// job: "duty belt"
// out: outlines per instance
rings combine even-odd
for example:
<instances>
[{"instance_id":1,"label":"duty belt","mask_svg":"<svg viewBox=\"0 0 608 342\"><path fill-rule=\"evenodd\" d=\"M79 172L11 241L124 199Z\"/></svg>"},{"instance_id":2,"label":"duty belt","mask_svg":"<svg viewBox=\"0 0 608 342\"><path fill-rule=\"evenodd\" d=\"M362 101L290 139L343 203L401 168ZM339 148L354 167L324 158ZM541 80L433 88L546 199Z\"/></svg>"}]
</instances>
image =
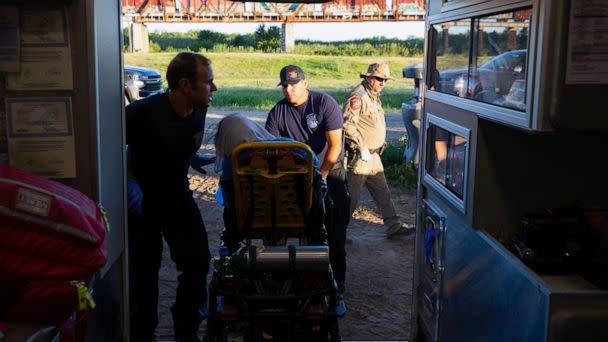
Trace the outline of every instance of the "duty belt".
<instances>
[{"instance_id":1,"label":"duty belt","mask_svg":"<svg viewBox=\"0 0 608 342\"><path fill-rule=\"evenodd\" d=\"M380 147L376 149L369 149L370 154L381 154L384 150L386 146L386 143ZM348 153L354 155L359 155L360 157L360 151L356 149L354 150L348 147L346 149Z\"/></svg>"},{"instance_id":2,"label":"duty belt","mask_svg":"<svg viewBox=\"0 0 608 342\"><path fill-rule=\"evenodd\" d=\"M384 150L386 146L386 144L385 142L382 146L376 149L371 149L369 150L370 154L374 154L376 153L381 154Z\"/></svg>"}]
</instances>

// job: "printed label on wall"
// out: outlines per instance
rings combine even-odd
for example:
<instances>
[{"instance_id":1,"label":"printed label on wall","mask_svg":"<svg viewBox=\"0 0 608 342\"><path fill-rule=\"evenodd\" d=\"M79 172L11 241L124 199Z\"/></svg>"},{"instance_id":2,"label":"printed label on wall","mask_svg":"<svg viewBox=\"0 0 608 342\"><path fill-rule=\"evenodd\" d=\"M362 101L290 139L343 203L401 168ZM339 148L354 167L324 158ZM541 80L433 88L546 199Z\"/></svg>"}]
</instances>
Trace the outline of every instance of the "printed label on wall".
<instances>
[{"instance_id":1,"label":"printed label on wall","mask_svg":"<svg viewBox=\"0 0 608 342\"><path fill-rule=\"evenodd\" d=\"M71 98L7 98L6 103L8 152L10 165L14 167L24 169L46 177L55 178L72 178L76 176L75 159L75 147L72 120Z\"/></svg>"},{"instance_id":2,"label":"printed label on wall","mask_svg":"<svg viewBox=\"0 0 608 342\"><path fill-rule=\"evenodd\" d=\"M604 0L572 0L571 5L568 44L568 51L566 73L566 84L608 84L608 1Z\"/></svg>"}]
</instances>

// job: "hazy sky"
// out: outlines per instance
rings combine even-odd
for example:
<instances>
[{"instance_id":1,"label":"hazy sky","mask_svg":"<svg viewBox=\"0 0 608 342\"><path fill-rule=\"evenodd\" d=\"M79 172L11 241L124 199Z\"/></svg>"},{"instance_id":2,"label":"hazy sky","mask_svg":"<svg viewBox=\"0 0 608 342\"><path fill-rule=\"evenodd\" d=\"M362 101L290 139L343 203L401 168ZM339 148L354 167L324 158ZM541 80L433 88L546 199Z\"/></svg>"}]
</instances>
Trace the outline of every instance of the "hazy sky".
<instances>
[{"instance_id":1,"label":"hazy sky","mask_svg":"<svg viewBox=\"0 0 608 342\"><path fill-rule=\"evenodd\" d=\"M368 38L376 36L383 36L389 38L395 38L404 39L411 36L418 37L424 37L424 22L407 22L372 22L326 23L294 23L294 31L295 39L304 39L322 41L335 41ZM253 33L260 23L167 23L158 24L150 23L146 25L151 32L186 32L192 30L210 30L225 33ZM266 23L266 26L279 26L281 23Z\"/></svg>"}]
</instances>

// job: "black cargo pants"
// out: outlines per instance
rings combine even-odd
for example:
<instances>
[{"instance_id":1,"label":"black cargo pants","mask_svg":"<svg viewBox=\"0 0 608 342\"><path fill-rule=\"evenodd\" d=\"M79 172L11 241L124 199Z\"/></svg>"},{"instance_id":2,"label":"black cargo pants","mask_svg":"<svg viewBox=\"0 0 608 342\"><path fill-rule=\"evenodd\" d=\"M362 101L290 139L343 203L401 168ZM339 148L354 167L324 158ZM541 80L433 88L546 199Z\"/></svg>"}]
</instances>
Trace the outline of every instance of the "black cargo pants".
<instances>
[{"instance_id":1,"label":"black cargo pants","mask_svg":"<svg viewBox=\"0 0 608 342\"><path fill-rule=\"evenodd\" d=\"M207 301L206 282L210 258L206 229L197 205L191 197L175 204L164 201L163 206L152 204L144 199L142 216L129 218L129 263L131 323L131 337L145 340L153 336L158 322L158 275L162 259L163 245L163 237L169 247L171 258L175 263L179 274L175 302L171 308L174 324L175 337L188 337L197 332L201 319L199 310Z\"/></svg>"},{"instance_id":2,"label":"black cargo pants","mask_svg":"<svg viewBox=\"0 0 608 342\"><path fill-rule=\"evenodd\" d=\"M330 260L339 292L343 292L345 279L346 267L346 252L345 248L346 236L346 231L350 218L350 196L347 184L346 175L346 171L339 162L330 172L327 177L328 194L325 198L326 212L325 224L328 236L328 242L330 249Z\"/></svg>"}]
</instances>

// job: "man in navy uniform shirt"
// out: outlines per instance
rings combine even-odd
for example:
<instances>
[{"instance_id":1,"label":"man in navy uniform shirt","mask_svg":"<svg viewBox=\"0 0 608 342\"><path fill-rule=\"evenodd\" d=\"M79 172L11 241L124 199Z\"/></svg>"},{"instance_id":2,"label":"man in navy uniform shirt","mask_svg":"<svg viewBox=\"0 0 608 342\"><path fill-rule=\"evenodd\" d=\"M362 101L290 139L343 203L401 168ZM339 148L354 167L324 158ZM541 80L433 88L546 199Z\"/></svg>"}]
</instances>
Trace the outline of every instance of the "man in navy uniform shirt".
<instances>
[{"instance_id":1,"label":"man in navy uniform shirt","mask_svg":"<svg viewBox=\"0 0 608 342\"><path fill-rule=\"evenodd\" d=\"M275 136L286 137L305 143L314 151L321 162L320 171L328 186L326 226L329 240L331 262L339 292L343 294L346 266L346 254L345 250L346 230L349 220L350 197L346 183L346 171L342 164L344 152L342 141L343 114L336 101L330 95L308 89L308 82L302 69L294 65L287 65L280 72L280 85L283 89L284 98L275 105L268 114L266 125L266 129Z\"/></svg>"}]
</instances>

